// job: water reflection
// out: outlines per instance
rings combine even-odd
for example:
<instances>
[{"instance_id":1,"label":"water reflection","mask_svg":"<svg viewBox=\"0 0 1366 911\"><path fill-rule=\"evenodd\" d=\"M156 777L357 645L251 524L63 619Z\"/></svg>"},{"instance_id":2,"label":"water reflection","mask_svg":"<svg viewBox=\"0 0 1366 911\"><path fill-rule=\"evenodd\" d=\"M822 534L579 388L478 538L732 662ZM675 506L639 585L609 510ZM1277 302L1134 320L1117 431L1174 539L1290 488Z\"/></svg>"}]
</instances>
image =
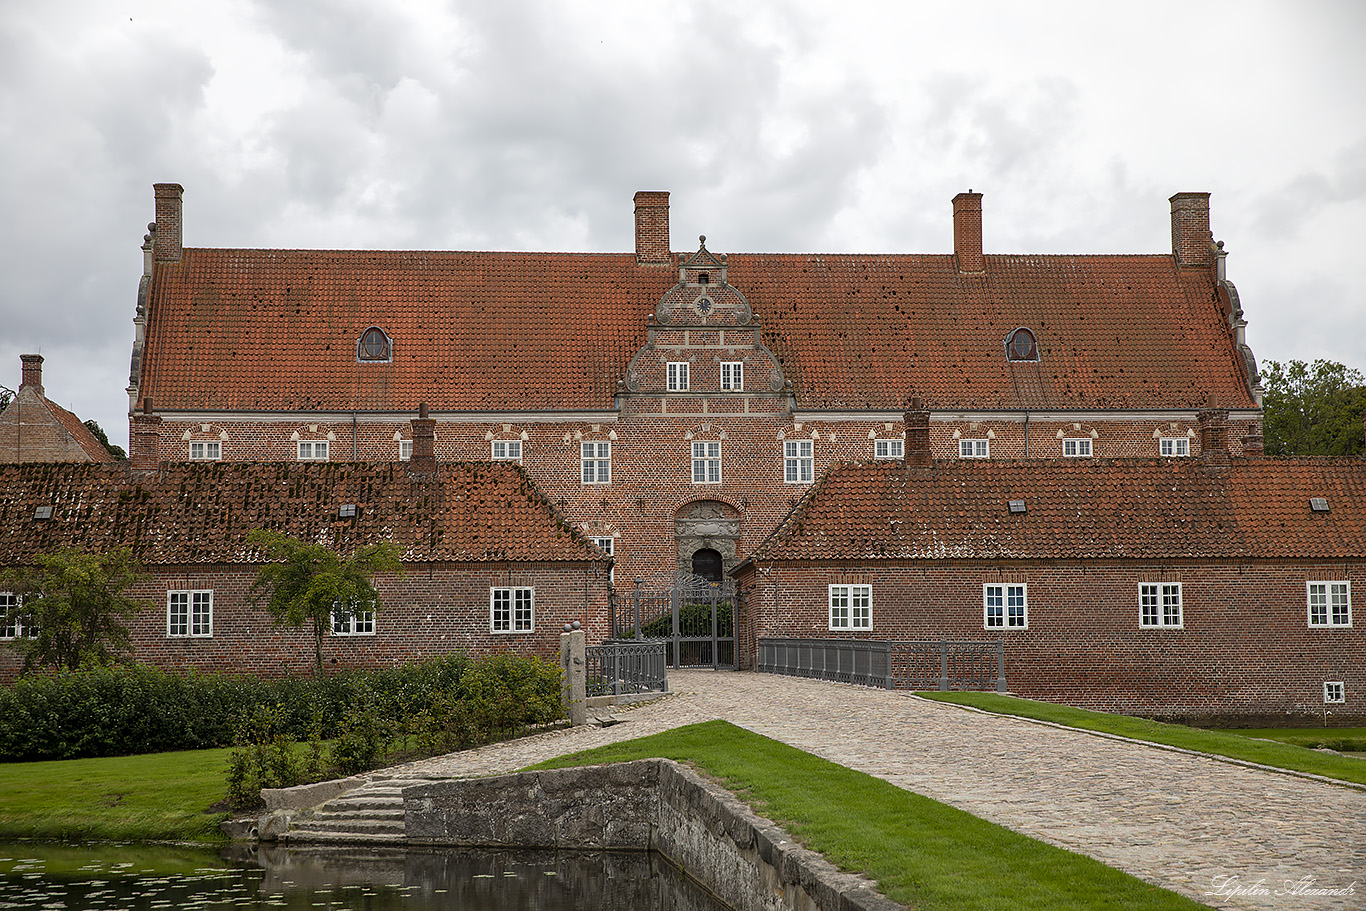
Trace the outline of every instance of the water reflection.
<instances>
[{"instance_id":1,"label":"water reflection","mask_svg":"<svg viewBox=\"0 0 1366 911\"><path fill-rule=\"evenodd\" d=\"M221 853L149 846L92 846L0 845L0 909L56 908L101 911L108 909L365 909L371 911L434 909L569 911L576 909L702 911L726 910L657 855L633 853L478 852L449 849L418 851L338 849L229 848Z\"/></svg>"}]
</instances>

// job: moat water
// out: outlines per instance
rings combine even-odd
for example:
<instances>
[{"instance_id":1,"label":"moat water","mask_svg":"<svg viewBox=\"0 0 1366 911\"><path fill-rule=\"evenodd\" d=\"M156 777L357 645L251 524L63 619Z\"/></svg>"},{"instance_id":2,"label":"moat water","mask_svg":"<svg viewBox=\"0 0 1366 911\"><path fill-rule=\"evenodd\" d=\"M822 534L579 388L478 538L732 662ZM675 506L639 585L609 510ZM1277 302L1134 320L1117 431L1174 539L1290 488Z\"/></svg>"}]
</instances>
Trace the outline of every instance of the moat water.
<instances>
[{"instance_id":1,"label":"moat water","mask_svg":"<svg viewBox=\"0 0 1366 911\"><path fill-rule=\"evenodd\" d=\"M0 844L0 909L60 909L78 911L189 909L364 909L368 911L415 911L419 909L582 911L723 911L727 909L656 854L438 850L410 851L335 849L230 848L220 851L160 846Z\"/></svg>"}]
</instances>

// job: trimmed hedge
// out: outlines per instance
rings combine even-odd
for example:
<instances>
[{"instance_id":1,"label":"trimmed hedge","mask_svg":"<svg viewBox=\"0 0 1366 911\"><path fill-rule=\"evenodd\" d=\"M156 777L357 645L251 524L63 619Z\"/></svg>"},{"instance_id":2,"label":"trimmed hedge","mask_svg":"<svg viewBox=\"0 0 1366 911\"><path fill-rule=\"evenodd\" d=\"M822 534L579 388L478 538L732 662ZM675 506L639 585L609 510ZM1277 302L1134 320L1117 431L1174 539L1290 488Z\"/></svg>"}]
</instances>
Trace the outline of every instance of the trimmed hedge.
<instances>
[{"instance_id":1,"label":"trimmed hedge","mask_svg":"<svg viewBox=\"0 0 1366 911\"><path fill-rule=\"evenodd\" d=\"M460 656L375 671L348 671L321 677L291 677L271 680L229 675L169 672L147 665L125 664L27 676L0 691L0 761L26 761L123 755L232 746L242 720L265 707L278 707L281 732L296 741L335 736L348 709L360 703L379 703L407 716L430 711L439 694L456 690L470 662Z\"/></svg>"}]
</instances>

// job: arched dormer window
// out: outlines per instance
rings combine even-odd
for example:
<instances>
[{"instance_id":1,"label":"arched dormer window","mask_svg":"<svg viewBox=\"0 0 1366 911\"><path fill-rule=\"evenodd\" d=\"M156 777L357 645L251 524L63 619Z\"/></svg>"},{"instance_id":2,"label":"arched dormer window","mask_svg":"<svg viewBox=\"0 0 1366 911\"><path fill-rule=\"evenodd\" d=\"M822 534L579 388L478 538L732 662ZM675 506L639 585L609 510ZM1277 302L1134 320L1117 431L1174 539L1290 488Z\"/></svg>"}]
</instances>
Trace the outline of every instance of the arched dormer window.
<instances>
[{"instance_id":1,"label":"arched dormer window","mask_svg":"<svg viewBox=\"0 0 1366 911\"><path fill-rule=\"evenodd\" d=\"M364 331L357 344L357 360L363 362L388 362L392 360L392 343L388 335L379 327L372 326Z\"/></svg>"},{"instance_id":2,"label":"arched dormer window","mask_svg":"<svg viewBox=\"0 0 1366 911\"><path fill-rule=\"evenodd\" d=\"M1031 330L1023 326L1013 331L1005 340L1005 347L1008 360L1013 361L1039 361L1039 356L1036 340Z\"/></svg>"}]
</instances>

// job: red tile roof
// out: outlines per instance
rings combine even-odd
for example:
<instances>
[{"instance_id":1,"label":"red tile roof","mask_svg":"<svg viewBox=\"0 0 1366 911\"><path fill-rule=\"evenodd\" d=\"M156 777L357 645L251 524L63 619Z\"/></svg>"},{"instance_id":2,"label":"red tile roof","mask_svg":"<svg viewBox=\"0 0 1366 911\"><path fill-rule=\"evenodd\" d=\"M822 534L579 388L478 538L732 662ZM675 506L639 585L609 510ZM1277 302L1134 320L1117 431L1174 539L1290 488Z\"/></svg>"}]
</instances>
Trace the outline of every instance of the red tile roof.
<instances>
[{"instance_id":1,"label":"red tile roof","mask_svg":"<svg viewBox=\"0 0 1366 911\"><path fill-rule=\"evenodd\" d=\"M601 553L568 525L515 464L507 463L452 463L440 465L435 482L410 476L401 463L173 463L130 483L127 467L59 462L0 466L0 566L27 562L36 554L67 545L95 552L130 546L145 564L255 563L262 557L243 542L251 530L264 527L328 544L344 552L378 541L392 541L405 549L404 561L503 562L603 560ZM357 519L338 519L338 507L345 503L359 506ZM36 507L52 506L52 519L34 519Z\"/></svg>"},{"instance_id":2,"label":"red tile roof","mask_svg":"<svg viewBox=\"0 0 1366 911\"><path fill-rule=\"evenodd\" d=\"M617 381L644 340L647 317L678 275L674 269L639 265L632 254L575 254L187 249L181 262L156 265L140 387L159 409L276 411L341 410L411 411L424 399L437 411L611 409ZM1208 271L1177 269L1171 256L987 256L985 276L960 275L952 255L732 254L728 261L729 281L749 299L768 345L781 361L802 408L901 408L913 392L935 409L1189 408L1204 404L1211 392L1224 407L1253 407ZM373 324L395 338L392 364L356 363L355 341ZM1006 334L1021 325L1035 331L1041 356L1039 363L1009 365L1002 350Z\"/></svg>"},{"instance_id":3,"label":"red tile roof","mask_svg":"<svg viewBox=\"0 0 1366 911\"><path fill-rule=\"evenodd\" d=\"M89 429L76 415L45 398L43 400L50 412L94 463L111 463L117 461L105 446L96 439Z\"/></svg>"},{"instance_id":4,"label":"red tile roof","mask_svg":"<svg viewBox=\"0 0 1366 911\"><path fill-rule=\"evenodd\" d=\"M834 467L749 557L754 560L867 560L1111 558L1168 559L1195 558L1366 559L1366 460L1240 460L1220 469L1196 460L939 461L928 468L909 468L898 462L860 463ZM1326 497L1330 512L1312 512L1310 497ZM1010 500L1024 500L1025 514L1009 513Z\"/></svg>"}]
</instances>

